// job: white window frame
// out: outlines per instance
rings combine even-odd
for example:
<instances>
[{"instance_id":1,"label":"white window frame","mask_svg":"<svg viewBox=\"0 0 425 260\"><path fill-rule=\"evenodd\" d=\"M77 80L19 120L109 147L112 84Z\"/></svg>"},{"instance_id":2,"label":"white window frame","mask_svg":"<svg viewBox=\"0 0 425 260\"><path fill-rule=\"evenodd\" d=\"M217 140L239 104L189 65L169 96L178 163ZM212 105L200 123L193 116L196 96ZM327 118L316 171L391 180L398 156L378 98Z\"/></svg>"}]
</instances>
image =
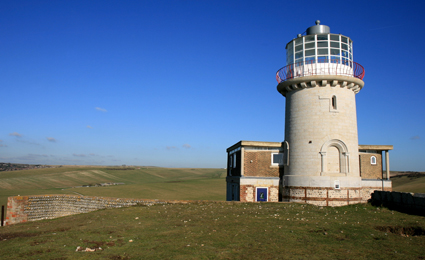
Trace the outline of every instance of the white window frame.
<instances>
[{"instance_id":1,"label":"white window frame","mask_svg":"<svg viewBox=\"0 0 425 260\"><path fill-rule=\"evenodd\" d=\"M376 165L377 164L377 160L376 156L372 156L371 155L370 160L371 165Z\"/></svg>"},{"instance_id":2,"label":"white window frame","mask_svg":"<svg viewBox=\"0 0 425 260\"><path fill-rule=\"evenodd\" d=\"M274 166L283 166L284 164L284 153L280 152L275 152L271 153L271 165ZM274 163L274 155L276 154L280 154L282 155L282 159L281 163Z\"/></svg>"}]
</instances>

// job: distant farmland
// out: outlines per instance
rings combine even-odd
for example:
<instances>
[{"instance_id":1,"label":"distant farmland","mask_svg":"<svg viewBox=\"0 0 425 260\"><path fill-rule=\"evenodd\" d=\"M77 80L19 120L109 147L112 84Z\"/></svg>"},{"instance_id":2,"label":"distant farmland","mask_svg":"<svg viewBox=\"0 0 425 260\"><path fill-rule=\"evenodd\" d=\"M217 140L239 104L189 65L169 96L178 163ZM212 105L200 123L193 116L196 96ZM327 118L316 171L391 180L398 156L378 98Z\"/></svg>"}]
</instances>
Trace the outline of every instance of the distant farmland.
<instances>
[{"instance_id":1,"label":"distant farmland","mask_svg":"<svg viewBox=\"0 0 425 260\"><path fill-rule=\"evenodd\" d=\"M76 194L90 196L100 196L126 198L163 199L194 200L225 200L225 174L226 169L174 168L144 167L124 167L69 166L58 168L50 168L0 172L0 205L6 205L8 196L27 195L58 194ZM83 185L93 185L98 183L125 183L121 185L100 187L74 188Z\"/></svg>"}]
</instances>

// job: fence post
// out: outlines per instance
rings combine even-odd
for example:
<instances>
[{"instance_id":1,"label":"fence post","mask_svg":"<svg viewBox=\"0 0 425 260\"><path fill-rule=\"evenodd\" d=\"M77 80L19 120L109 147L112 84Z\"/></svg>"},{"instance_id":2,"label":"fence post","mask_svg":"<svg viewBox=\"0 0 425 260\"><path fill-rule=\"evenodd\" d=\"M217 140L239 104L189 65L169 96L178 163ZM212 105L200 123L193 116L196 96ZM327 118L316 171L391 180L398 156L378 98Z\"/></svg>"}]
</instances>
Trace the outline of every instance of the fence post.
<instances>
[{"instance_id":1,"label":"fence post","mask_svg":"<svg viewBox=\"0 0 425 260\"><path fill-rule=\"evenodd\" d=\"M4 226L4 205L2 205L1 214L1 226Z\"/></svg>"}]
</instances>

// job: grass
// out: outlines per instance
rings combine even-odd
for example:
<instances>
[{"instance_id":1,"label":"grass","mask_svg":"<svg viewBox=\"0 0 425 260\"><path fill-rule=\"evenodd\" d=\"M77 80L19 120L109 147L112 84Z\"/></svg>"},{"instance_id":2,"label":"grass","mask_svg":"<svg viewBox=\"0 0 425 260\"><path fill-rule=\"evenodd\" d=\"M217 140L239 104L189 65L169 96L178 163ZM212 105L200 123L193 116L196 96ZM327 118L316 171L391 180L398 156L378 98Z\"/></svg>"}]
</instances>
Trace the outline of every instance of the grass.
<instances>
[{"instance_id":1,"label":"grass","mask_svg":"<svg viewBox=\"0 0 425 260\"><path fill-rule=\"evenodd\" d=\"M197 259L321 259L325 258L336 259L425 259L425 217L409 215L367 205L354 205L336 208L319 207L305 204L287 203L258 203L205 202L201 203L144 206L99 211L56 219L33 222L0 228L0 259ZM78 245L82 248L103 248L94 252L76 252Z\"/></svg>"},{"instance_id":2,"label":"grass","mask_svg":"<svg viewBox=\"0 0 425 260\"><path fill-rule=\"evenodd\" d=\"M202 200L216 200L183 205L179 204L144 206L99 211L56 219L19 224L0 228L0 259L216 259L278 259L321 259L325 258L338 259L370 258L377 259L425 259L425 217L414 216L366 205L354 205L336 208L319 207L311 205L291 203L247 203L225 202L225 169L173 169L146 167L128 169L120 167L64 167L49 169L40 169L0 173L0 203L4 206L8 196L46 194L76 194L128 198ZM392 177L394 190L424 192L423 176ZM71 187L103 182L122 182L126 185L102 187L76 188ZM103 248L94 252L76 252L78 245L82 249Z\"/></svg>"},{"instance_id":3,"label":"grass","mask_svg":"<svg viewBox=\"0 0 425 260\"><path fill-rule=\"evenodd\" d=\"M0 205L6 205L8 196L27 195L56 194L79 194L89 196L100 196L126 198L163 199L208 200L225 200L225 169L177 169L150 167L127 168L119 167L87 167L71 167L51 168L4 172L0 172ZM108 186L104 187L74 188L72 187L104 182L126 183L124 185Z\"/></svg>"},{"instance_id":4,"label":"grass","mask_svg":"<svg viewBox=\"0 0 425 260\"><path fill-rule=\"evenodd\" d=\"M393 191L407 192L418 193L425 193L425 173L413 172L415 173L411 173L403 174L391 177L391 179L393 187Z\"/></svg>"}]
</instances>

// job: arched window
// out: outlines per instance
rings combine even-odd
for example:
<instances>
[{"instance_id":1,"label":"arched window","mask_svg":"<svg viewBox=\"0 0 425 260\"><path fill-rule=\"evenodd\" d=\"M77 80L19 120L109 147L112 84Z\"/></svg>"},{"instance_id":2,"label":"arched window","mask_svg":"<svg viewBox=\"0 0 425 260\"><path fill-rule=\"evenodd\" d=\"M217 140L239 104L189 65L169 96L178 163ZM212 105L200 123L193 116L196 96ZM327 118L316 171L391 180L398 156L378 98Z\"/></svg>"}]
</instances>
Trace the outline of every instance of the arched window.
<instances>
[{"instance_id":1,"label":"arched window","mask_svg":"<svg viewBox=\"0 0 425 260\"><path fill-rule=\"evenodd\" d=\"M332 109L336 110L337 108L337 99L335 95L333 96L332 97L332 101L331 99L332 105Z\"/></svg>"},{"instance_id":2,"label":"arched window","mask_svg":"<svg viewBox=\"0 0 425 260\"><path fill-rule=\"evenodd\" d=\"M376 157L375 156L371 156L370 161L372 165L376 165L377 163Z\"/></svg>"}]
</instances>

